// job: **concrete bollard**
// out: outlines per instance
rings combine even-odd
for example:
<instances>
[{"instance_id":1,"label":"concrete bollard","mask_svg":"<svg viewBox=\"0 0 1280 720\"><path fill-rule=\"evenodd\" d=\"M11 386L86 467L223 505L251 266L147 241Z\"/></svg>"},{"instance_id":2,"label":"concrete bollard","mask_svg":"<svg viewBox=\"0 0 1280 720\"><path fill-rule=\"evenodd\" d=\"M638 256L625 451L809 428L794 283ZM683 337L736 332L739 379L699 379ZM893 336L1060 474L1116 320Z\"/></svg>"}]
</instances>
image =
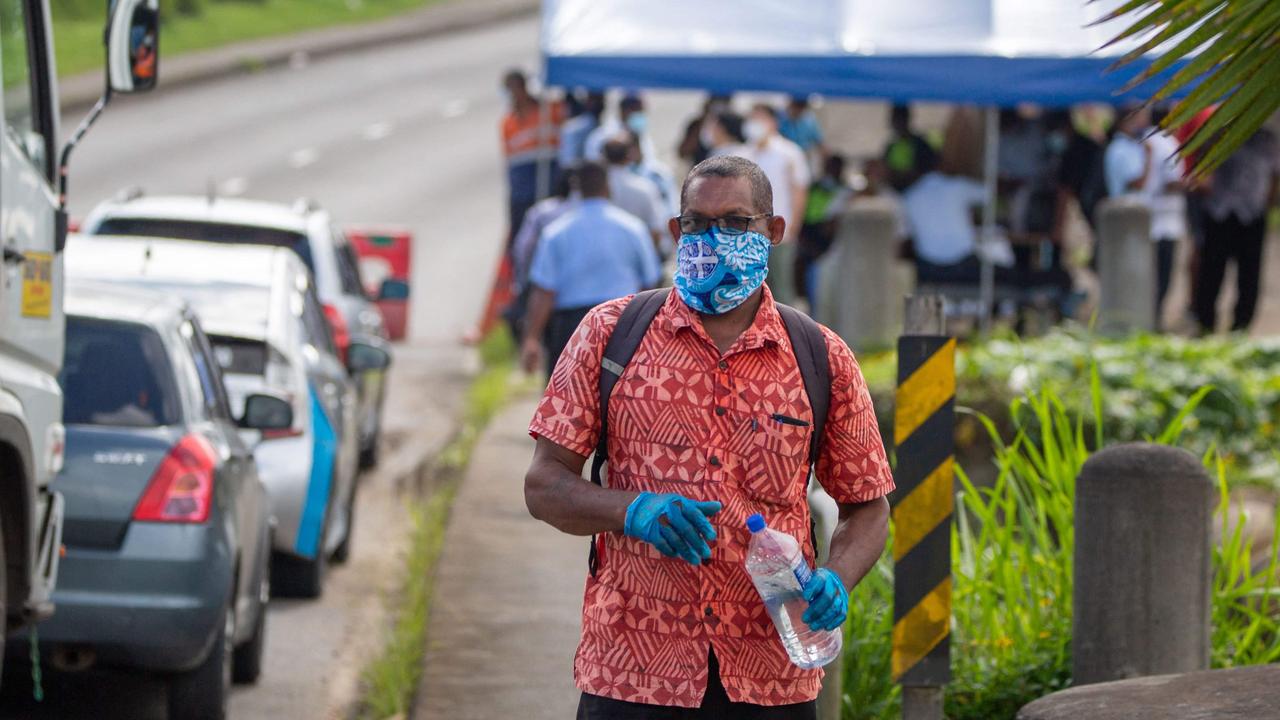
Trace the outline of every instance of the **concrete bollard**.
<instances>
[{"instance_id":1,"label":"concrete bollard","mask_svg":"<svg viewBox=\"0 0 1280 720\"><path fill-rule=\"evenodd\" d=\"M858 198L841 219L829 261L823 266L822 286L817 317L834 330L855 349L890 345L895 339L902 318L900 300L902 294L897 267L897 213L892 200L878 197Z\"/></svg>"},{"instance_id":2,"label":"concrete bollard","mask_svg":"<svg viewBox=\"0 0 1280 720\"><path fill-rule=\"evenodd\" d=\"M1103 199L1097 209L1099 235L1097 264L1101 290L1099 313L1099 326L1104 332L1121 333L1137 330L1153 331L1157 328L1155 248L1151 240L1151 214L1148 207L1133 195Z\"/></svg>"},{"instance_id":3,"label":"concrete bollard","mask_svg":"<svg viewBox=\"0 0 1280 720\"><path fill-rule=\"evenodd\" d=\"M1214 486L1202 464L1189 451L1163 446L1138 443L1110 447L1089 458L1082 470L1076 488L1073 640L1073 684L1080 685L1144 676L1208 669L1210 646L1211 537Z\"/></svg>"}]
</instances>

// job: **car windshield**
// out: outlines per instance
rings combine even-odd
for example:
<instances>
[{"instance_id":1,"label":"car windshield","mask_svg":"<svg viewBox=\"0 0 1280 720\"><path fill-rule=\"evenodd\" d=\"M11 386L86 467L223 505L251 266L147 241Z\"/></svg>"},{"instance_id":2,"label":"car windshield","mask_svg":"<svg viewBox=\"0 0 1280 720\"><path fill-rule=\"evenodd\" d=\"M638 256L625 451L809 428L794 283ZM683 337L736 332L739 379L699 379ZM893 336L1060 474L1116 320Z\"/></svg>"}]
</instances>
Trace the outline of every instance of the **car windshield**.
<instances>
[{"instance_id":1,"label":"car windshield","mask_svg":"<svg viewBox=\"0 0 1280 720\"><path fill-rule=\"evenodd\" d=\"M138 324L73 317L67 317L64 365L59 380L64 393L64 423L124 427L151 427L175 424L179 418L178 396L174 388L173 374L159 334L149 328Z\"/></svg>"},{"instance_id":2,"label":"car windshield","mask_svg":"<svg viewBox=\"0 0 1280 720\"><path fill-rule=\"evenodd\" d=\"M278 228L189 220L154 218L113 217L105 220L94 230L94 234L170 238L221 243L259 245L289 248L302 259L309 269L315 271L307 237L303 234Z\"/></svg>"}]
</instances>

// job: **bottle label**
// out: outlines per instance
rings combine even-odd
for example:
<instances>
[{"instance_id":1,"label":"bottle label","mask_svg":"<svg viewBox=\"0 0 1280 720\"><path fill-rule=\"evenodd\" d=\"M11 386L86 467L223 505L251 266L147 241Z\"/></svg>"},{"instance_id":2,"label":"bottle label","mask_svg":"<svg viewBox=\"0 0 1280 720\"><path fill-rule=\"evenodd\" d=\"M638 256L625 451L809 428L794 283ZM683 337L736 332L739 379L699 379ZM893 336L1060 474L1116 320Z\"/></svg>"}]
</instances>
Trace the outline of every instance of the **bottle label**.
<instances>
[{"instance_id":1,"label":"bottle label","mask_svg":"<svg viewBox=\"0 0 1280 720\"><path fill-rule=\"evenodd\" d=\"M802 589L807 585L812 578L812 571L801 556L793 567L792 570Z\"/></svg>"}]
</instances>

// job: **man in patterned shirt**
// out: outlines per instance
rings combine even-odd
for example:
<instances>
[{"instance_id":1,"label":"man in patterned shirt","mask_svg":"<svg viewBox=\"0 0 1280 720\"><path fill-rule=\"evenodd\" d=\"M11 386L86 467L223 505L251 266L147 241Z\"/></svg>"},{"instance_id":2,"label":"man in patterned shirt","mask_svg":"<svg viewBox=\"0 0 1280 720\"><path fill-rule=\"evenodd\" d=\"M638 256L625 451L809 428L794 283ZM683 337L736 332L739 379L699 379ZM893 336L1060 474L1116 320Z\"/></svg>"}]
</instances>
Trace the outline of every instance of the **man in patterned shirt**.
<instances>
[{"instance_id":1,"label":"man in patterned shirt","mask_svg":"<svg viewBox=\"0 0 1280 720\"><path fill-rule=\"evenodd\" d=\"M806 493L812 413L788 333L764 280L770 247L783 241L785 220L772 214L772 194L766 175L750 160L729 156L706 160L691 171L681 192L681 216L669 221L678 256L677 283L615 386L608 407L608 482L603 488L582 479L582 468L601 435L599 384L604 348L629 298L604 303L588 313L562 355L529 429L538 444L524 486L530 513L567 534L599 536L597 569L586 582L581 638L574 664L576 685L582 690L578 718L812 718L823 672L793 666L746 571L747 516L762 512L771 527L798 539L811 566L814 560ZM840 520L830 544L829 561L802 590L810 604L803 620L816 630L841 627L847 612L847 593L878 560L887 539L888 494L894 487L867 387L850 350L836 334L823 327L830 367L830 404L816 468L817 479L838 504Z\"/></svg>"}]
</instances>

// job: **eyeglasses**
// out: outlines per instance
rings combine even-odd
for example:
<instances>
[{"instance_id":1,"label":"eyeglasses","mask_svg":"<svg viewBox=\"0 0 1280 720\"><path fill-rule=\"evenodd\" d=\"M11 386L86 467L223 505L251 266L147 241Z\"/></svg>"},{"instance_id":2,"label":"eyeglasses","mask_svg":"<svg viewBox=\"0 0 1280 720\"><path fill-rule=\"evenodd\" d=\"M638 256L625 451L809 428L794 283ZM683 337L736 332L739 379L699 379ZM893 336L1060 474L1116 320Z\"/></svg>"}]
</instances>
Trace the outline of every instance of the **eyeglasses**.
<instances>
[{"instance_id":1,"label":"eyeglasses","mask_svg":"<svg viewBox=\"0 0 1280 720\"><path fill-rule=\"evenodd\" d=\"M682 215L677 218L681 233L694 235L704 233L713 225L726 235L739 235L747 232L751 223L755 220L772 217L771 212L749 216L732 215L716 218L709 218L700 216Z\"/></svg>"}]
</instances>

